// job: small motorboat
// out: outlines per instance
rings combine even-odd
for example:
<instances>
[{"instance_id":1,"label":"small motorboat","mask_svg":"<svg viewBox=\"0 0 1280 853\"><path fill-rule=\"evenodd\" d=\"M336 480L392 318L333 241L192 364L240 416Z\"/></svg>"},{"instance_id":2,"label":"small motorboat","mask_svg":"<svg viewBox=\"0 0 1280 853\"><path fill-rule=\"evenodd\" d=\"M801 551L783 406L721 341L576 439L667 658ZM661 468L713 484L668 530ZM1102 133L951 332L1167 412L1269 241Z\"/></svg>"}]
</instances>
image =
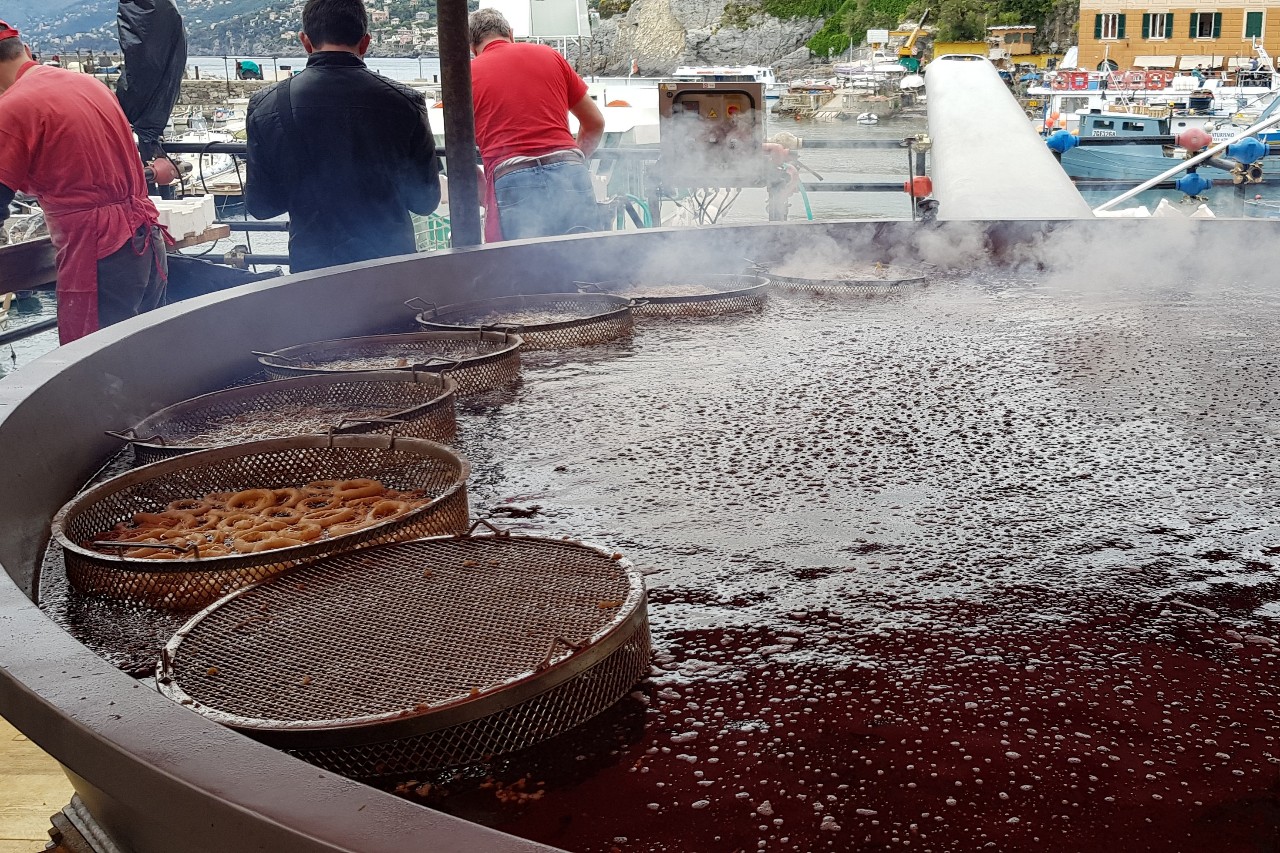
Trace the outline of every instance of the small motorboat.
<instances>
[{"instance_id":1,"label":"small motorboat","mask_svg":"<svg viewBox=\"0 0 1280 853\"><path fill-rule=\"evenodd\" d=\"M869 112L864 112L859 114L856 118L857 123L870 125L878 123L878 117L876 114Z\"/></svg>"}]
</instances>

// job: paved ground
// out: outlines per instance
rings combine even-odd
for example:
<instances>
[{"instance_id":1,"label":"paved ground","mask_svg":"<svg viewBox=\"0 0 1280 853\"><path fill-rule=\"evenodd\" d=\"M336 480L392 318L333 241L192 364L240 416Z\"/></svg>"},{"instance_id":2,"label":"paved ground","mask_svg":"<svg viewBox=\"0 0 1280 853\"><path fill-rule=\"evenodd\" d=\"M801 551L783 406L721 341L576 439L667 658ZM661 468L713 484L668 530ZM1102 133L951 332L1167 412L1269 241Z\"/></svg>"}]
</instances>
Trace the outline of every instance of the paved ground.
<instances>
[{"instance_id":1,"label":"paved ground","mask_svg":"<svg viewBox=\"0 0 1280 853\"><path fill-rule=\"evenodd\" d=\"M68 803L73 793L70 784L55 761L0 717L0 830L0 853L29 853L43 849L49 838L50 815Z\"/></svg>"}]
</instances>

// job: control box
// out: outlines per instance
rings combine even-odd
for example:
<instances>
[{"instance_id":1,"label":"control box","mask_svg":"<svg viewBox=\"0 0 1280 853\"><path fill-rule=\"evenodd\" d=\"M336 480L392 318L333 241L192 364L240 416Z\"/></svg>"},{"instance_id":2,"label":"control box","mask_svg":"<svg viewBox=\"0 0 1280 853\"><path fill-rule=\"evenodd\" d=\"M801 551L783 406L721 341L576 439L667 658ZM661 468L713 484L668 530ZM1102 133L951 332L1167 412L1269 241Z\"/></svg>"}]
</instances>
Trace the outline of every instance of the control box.
<instances>
[{"instance_id":1,"label":"control box","mask_svg":"<svg viewBox=\"0 0 1280 853\"><path fill-rule=\"evenodd\" d=\"M668 190L679 188L764 186L768 163L764 150L766 107L763 82L666 82L659 84L659 109L660 155L657 171L663 187Z\"/></svg>"}]
</instances>

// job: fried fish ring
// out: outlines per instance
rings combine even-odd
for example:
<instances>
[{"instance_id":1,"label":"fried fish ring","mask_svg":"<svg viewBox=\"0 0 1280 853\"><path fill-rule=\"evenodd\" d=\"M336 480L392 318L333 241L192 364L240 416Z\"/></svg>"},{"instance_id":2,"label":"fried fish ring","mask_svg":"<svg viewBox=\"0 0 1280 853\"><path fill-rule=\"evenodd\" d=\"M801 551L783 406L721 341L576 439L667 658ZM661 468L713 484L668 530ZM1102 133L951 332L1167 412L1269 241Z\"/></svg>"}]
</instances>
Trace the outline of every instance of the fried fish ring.
<instances>
[{"instance_id":1,"label":"fried fish ring","mask_svg":"<svg viewBox=\"0 0 1280 853\"><path fill-rule=\"evenodd\" d=\"M335 493L340 499L347 501L384 495L386 489L382 483L376 480L362 478L343 481L338 485Z\"/></svg>"},{"instance_id":2,"label":"fried fish ring","mask_svg":"<svg viewBox=\"0 0 1280 853\"><path fill-rule=\"evenodd\" d=\"M243 490L232 495L227 501L227 508L235 510L254 512L260 511L275 505L276 498L273 490L263 488Z\"/></svg>"}]
</instances>

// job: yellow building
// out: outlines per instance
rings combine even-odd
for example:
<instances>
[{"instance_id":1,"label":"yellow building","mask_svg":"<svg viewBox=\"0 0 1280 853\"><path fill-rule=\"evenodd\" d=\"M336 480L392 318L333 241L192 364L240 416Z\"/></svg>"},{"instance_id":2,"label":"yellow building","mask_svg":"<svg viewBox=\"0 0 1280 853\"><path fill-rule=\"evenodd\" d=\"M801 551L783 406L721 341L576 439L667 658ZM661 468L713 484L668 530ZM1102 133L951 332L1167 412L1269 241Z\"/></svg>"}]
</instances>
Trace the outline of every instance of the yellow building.
<instances>
[{"instance_id":1,"label":"yellow building","mask_svg":"<svg viewBox=\"0 0 1280 853\"><path fill-rule=\"evenodd\" d=\"M1280 0L1235 0L1235 4L1209 1L1197 6L1180 5L1179 0L1082 0L1079 33L1079 64L1081 68L1105 70L1106 63L1119 70L1134 68L1188 71L1199 65L1216 74L1231 77L1237 69L1247 68L1255 55L1252 45L1255 38L1262 44L1273 47L1280 44Z\"/></svg>"},{"instance_id":2,"label":"yellow building","mask_svg":"<svg viewBox=\"0 0 1280 853\"><path fill-rule=\"evenodd\" d=\"M989 42L934 42L931 49L930 58L934 58L948 54L973 54L987 57L994 60L999 58L992 55L992 48ZM1062 53L1055 54L1025 54L1016 56L1011 62L1021 65L1033 65L1039 68L1047 68L1051 59L1059 61L1062 57Z\"/></svg>"},{"instance_id":3,"label":"yellow building","mask_svg":"<svg viewBox=\"0 0 1280 853\"><path fill-rule=\"evenodd\" d=\"M1037 28L1033 25L1019 25L1015 26L996 26L987 28L987 42L990 48L991 58L1018 58L1031 55Z\"/></svg>"}]
</instances>

